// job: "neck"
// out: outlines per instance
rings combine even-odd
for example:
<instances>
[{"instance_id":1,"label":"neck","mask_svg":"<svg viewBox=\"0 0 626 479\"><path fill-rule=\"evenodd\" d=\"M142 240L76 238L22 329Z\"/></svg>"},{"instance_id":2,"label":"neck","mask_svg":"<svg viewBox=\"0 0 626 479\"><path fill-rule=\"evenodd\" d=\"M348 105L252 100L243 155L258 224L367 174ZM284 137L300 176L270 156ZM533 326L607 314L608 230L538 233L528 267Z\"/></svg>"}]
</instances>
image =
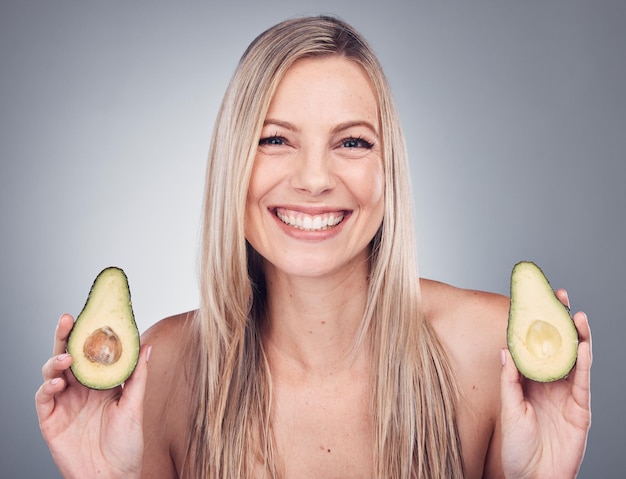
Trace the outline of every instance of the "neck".
<instances>
[{"instance_id":1,"label":"neck","mask_svg":"<svg viewBox=\"0 0 626 479\"><path fill-rule=\"evenodd\" d=\"M267 318L264 338L270 362L276 364L287 364L309 374L320 375L331 374L349 364L352 355L355 339L362 320L368 292L368 266L366 262L337 274L314 278L287 276L267 265L265 269L267 289Z\"/></svg>"}]
</instances>

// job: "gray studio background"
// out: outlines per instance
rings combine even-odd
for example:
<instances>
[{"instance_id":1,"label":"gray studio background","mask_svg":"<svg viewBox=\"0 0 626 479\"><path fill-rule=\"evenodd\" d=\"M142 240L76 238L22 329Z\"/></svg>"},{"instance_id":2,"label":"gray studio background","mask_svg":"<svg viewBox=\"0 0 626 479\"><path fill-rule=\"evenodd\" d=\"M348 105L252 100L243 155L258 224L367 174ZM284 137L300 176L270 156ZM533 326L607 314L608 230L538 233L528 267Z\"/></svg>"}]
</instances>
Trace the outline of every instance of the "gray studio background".
<instances>
[{"instance_id":1,"label":"gray studio background","mask_svg":"<svg viewBox=\"0 0 626 479\"><path fill-rule=\"evenodd\" d=\"M62 312L79 313L95 275L111 263L123 267L130 278L136 316L142 331L162 317L197 307L196 256L205 159L212 125L225 86L243 49L260 31L286 17L306 13L335 13L354 24L374 45L391 80L404 124L411 156L421 272L425 276L464 287L507 293L510 269L521 258L539 262L554 286L569 289L573 309L587 311L594 332L593 423L581 478L624 477L626 377L623 351L626 332L623 309L625 291L626 125L626 1L422 1L388 2L288 0L211 2L3 0L0 7L0 253L0 357L3 370L0 417L0 478L59 478L38 429L33 402L42 364L49 357L56 320Z\"/></svg>"}]
</instances>

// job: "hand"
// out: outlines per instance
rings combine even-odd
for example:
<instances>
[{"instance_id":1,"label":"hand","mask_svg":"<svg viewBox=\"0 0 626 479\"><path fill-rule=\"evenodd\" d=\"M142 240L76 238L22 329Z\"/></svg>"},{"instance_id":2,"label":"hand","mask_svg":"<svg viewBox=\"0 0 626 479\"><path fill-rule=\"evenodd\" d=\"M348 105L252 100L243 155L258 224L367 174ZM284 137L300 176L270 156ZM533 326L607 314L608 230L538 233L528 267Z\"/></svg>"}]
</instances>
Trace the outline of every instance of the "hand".
<instances>
[{"instance_id":1,"label":"hand","mask_svg":"<svg viewBox=\"0 0 626 479\"><path fill-rule=\"evenodd\" d=\"M78 383L69 369L73 359L65 353L68 336L73 324L73 317L64 314L60 319L55 333L54 356L47 361L42 370L44 382L36 394L36 406L41 431L56 463L65 478L139 478L141 473L143 450L143 402L147 373L147 364L150 348L142 345L137 367L124 386L104 391L91 390Z\"/></svg>"},{"instance_id":2,"label":"hand","mask_svg":"<svg viewBox=\"0 0 626 479\"><path fill-rule=\"evenodd\" d=\"M576 365L566 378L550 383L539 383L523 378L516 368L508 350L503 350L503 365L501 382L502 461L505 477L520 478L571 478L576 476L582 462L591 421L590 400L590 369L592 360L591 335L586 315L579 311L573 318L579 337L578 355ZM558 298L569 308L569 302L566 291L561 289L556 292Z\"/></svg>"}]
</instances>

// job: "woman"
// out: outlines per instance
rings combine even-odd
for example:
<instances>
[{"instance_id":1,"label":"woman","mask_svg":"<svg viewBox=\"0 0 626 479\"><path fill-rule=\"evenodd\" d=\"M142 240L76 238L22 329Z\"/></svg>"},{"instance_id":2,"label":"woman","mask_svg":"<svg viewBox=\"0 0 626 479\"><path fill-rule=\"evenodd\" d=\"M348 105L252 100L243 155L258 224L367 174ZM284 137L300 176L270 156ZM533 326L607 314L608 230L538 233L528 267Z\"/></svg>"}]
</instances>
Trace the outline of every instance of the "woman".
<instances>
[{"instance_id":1,"label":"woman","mask_svg":"<svg viewBox=\"0 0 626 479\"><path fill-rule=\"evenodd\" d=\"M590 419L589 397L590 333L584 313L573 316L580 335L578 363L568 378L548 385L523 381L504 348L508 298L418 279L413 247L407 160L398 119L387 82L371 49L350 26L332 17L290 19L264 32L246 49L227 91L215 127L207 168L200 310L160 321L144 334L139 365L123 389L93 392L78 385L68 370L72 360L64 351L73 318L64 314L57 327L53 357L43 367L44 380L36 399L42 432L62 473L67 477L222 478L261 477L424 478L447 477L574 477L582 461ZM566 292L556 294L567 304Z\"/></svg>"}]
</instances>

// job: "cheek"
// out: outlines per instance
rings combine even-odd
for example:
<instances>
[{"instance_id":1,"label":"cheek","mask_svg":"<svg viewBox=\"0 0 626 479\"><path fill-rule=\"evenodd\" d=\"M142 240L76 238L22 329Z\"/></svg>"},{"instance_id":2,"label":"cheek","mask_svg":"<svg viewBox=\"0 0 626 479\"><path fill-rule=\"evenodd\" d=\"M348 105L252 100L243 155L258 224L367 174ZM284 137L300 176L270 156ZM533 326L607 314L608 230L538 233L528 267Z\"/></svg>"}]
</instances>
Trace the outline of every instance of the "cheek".
<instances>
[{"instance_id":1,"label":"cheek","mask_svg":"<svg viewBox=\"0 0 626 479\"><path fill-rule=\"evenodd\" d=\"M248 187L245 210L244 217L245 233L246 239L252 242L251 234L253 237L258 214L258 202L261 197L262 185L262 175L259 174L257 166L255 161L251 175Z\"/></svg>"},{"instance_id":2,"label":"cheek","mask_svg":"<svg viewBox=\"0 0 626 479\"><path fill-rule=\"evenodd\" d=\"M363 171L360 182L362 186L358 189L361 191L361 199L364 205L369 205L371 208L376 209L380 208L381 212L383 207L385 183L382 167L376 166Z\"/></svg>"},{"instance_id":3,"label":"cheek","mask_svg":"<svg viewBox=\"0 0 626 479\"><path fill-rule=\"evenodd\" d=\"M258 209L263 198L271 188L271 175L267 174L267 168L264 168L262 162L255 162L251 174L248 187L246 205L246 223L251 220L255 220L258 213Z\"/></svg>"},{"instance_id":4,"label":"cheek","mask_svg":"<svg viewBox=\"0 0 626 479\"><path fill-rule=\"evenodd\" d=\"M263 223L267 218L265 218L265 200L270 193L274 192L281 181L281 174L276 164L268 159L261 156L256 158L252 170L247 193L244 221L246 238L252 243L260 234L262 237Z\"/></svg>"},{"instance_id":5,"label":"cheek","mask_svg":"<svg viewBox=\"0 0 626 479\"><path fill-rule=\"evenodd\" d=\"M250 204L254 202L254 199L259 197L259 192L262 188L262 181L263 175L261 166L258 161L255 160L251 173L249 181L247 196L247 210L250 206Z\"/></svg>"},{"instance_id":6,"label":"cheek","mask_svg":"<svg viewBox=\"0 0 626 479\"><path fill-rule=\"evenodd\" d=\"M286 174L286 165L284 161L279 161L279 159L262 155L257 155L252 168L250 180L248 188L248 202L258 200L274 189L283 181Z\"/></svg>"},{"instance_id":7,"label":"cheek","mask_svg":"<svg viewBox=\"0 0 626 479\"><path fill-rule=\"evenodd\" d=\"M362 226L367 230L367 235L373 235L378 229L383 220L385 199L385 188L384 173L381 167L370 165L369 167L361 169L358 173L352 176L349 181L351 192L358 205L365 222Z\"/></svg>"},{"instance_id":8,"label":"cheek","mask_svg":"<svg viewBox=\"0 0 626 479\"><path fill-rule=\"evenodd\" d=\"M378 229L383 220L385 208L385 177L382 165L380 165L372 174L375 179L372 183L370 194L371 195L372 207L375 218L372 222L373 226L375 225L375 231Z\"/></svg>"}]
</instances>

